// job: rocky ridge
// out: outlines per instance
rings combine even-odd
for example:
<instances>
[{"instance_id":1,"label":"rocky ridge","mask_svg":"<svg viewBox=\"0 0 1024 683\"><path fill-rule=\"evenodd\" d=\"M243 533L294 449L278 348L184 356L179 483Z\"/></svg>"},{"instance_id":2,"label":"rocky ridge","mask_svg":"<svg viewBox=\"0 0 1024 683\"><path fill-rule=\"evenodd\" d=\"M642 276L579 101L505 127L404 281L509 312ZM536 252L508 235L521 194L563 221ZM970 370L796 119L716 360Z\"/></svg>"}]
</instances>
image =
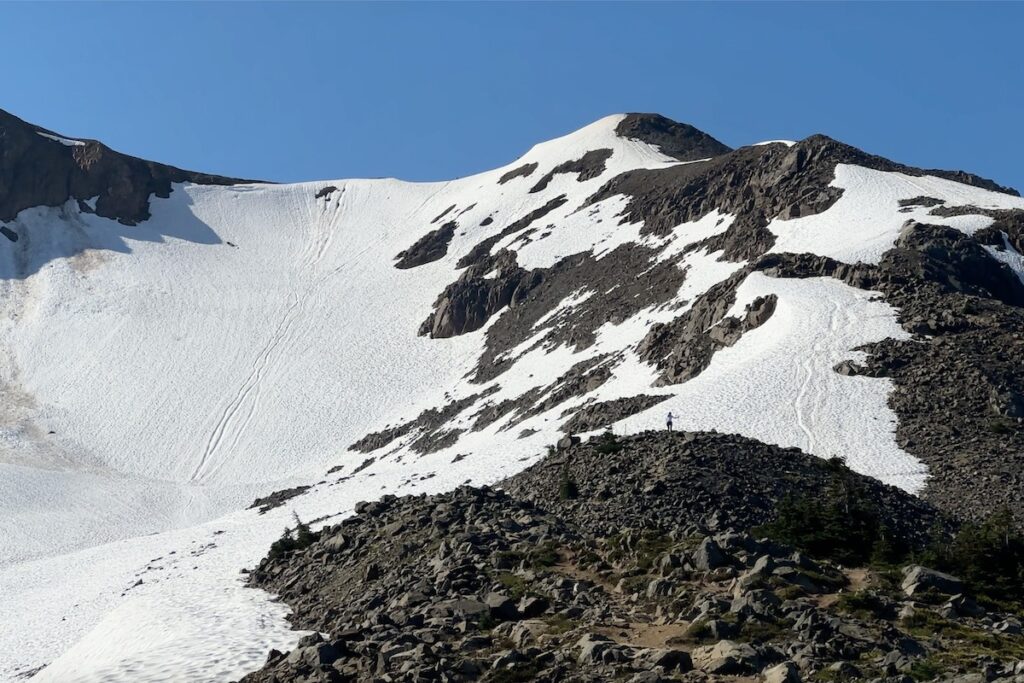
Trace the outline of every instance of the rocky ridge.
<instances>
[{"instance_id":1,"label":"rocky ridge","mask_svg":"<svg viewBox=\"0 0 1024 683\"><path fill-rule=\"evenodd\" d=\"M832 476L865 486L885 518L902 523L896 534L914 544L916 529L941 519L926 503L817 459L724 434L646 434L630 439L596 438L586 444L569 439L545 461L504 483L505 490L463 487L447 494L385 498L357 505L354 516L312 535L306 546L275 551L250 574L251 584L276 593L292 607L295 626L313 631L291 653L271 652L263 669L244 677L244 682L333 681L715 681L888 680L1024 681L1024 638L1019 615L972 599L959 579L915 564L902 572L842 567L767 539L744 525L773 517L781 495L793 490L818 490ZM765 458L786 459L786 471L762 466Z\"/></svg>"},{"instance_id":2,"label":"rocky ridge","mask_svg":"<svg viewBox=\"0 0 1024 683\"><path fill-rule=\"evenodd\" d=\"M192 172L118 153L98 141L70 139L30 124L0 109L0 222L12 222L22 210L39 206L60 206L69 200L77 200L82 210L129 225L135 225L150 218L149 200L152 195L167 197L172 190L172 184L186 182L201 184L228 185L250 181Z\"/></svg>"}]
</instances>

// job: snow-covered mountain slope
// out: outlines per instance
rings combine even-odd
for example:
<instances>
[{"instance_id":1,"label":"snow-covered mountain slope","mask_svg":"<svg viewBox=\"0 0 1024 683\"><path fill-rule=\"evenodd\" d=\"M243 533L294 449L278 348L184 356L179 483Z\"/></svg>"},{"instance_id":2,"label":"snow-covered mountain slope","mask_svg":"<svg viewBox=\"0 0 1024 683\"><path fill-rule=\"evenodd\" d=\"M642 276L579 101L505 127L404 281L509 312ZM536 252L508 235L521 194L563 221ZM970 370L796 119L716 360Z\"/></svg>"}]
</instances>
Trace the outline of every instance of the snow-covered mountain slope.
<instances>
[{"instance_id":1,"label":"snow-covered mountain slope","mask_svg":"<svg viewBox=\"0 0 1024 683\"><path fill-rule=\"evenodd\" d=\"M497 481L534 461L565 432L658 429L670 411L678 428L735 432L824 457L845 454L852 468L913 492L952 479L929 464L944 454L920 437L899 396L917 396L913 361L878 370L885 349L907 354L953 327L928 321L937 297L970 296L987 302L972 320L999 320L993 329L1012 328L1024 296L1022 199L974 176L910 170L819 137L730 149L694 128L649 115L610 116L562 138L538 145L505 168L441 184L356 180L279 185L236 182L103 155L117 177L152 179L118 195L88 176L90 144L5 122L42 142L19 148L16 168L0 153L0 233L0 339L0 596L0 677L12 678L46 665L32 680L226 680L260 666L268 648L294 645L281 605L241 584L240 570L253 565L292 518L333 520L362 499ZM77 174L68 194L31 195L17 184L37 152L53 173ZM949 226L974 260L941 258L956 271L939 286L932 264L943 226ZM304 485L311 487L265 514L245 509L257 496ZM1019 387L1011 371L991 387L1012 406Z\"/></svg>"}]
</instances>

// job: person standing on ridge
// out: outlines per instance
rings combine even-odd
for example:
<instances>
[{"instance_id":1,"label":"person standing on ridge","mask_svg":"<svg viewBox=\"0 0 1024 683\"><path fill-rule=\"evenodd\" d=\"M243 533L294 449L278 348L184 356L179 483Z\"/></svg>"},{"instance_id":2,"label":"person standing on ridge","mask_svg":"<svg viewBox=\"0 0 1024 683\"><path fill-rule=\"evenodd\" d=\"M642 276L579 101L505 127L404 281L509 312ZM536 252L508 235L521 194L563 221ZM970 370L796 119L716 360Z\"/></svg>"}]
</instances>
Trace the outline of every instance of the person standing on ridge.
<instances>
[{"instance_id":1,"label":"person standing on ridge","mask_svg":"<svg viewBox=\"0 0 1024 683\"><path fill-rule=\"evenodd\" d=\"M667 430L671 432L673 429L673 416L672 412L668 412L666 419Z\"/></svg>"}]
</instances>

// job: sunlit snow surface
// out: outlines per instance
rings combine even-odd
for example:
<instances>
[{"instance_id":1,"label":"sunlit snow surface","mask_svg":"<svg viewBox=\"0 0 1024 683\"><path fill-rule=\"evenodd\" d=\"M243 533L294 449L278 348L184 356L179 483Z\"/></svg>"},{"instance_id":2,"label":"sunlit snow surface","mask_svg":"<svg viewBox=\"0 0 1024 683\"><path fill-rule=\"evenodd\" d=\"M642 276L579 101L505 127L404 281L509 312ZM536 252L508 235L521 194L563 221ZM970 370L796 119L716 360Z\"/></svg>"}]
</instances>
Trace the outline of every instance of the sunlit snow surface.
<instances>
[{"instance_id":1,"label":"sunlit snow surface","mask_svg":"<svg viewBox=\"0 0 1024 683\"><path fill-rule=\"evenodd\" d=\"M524 246L512 236L497 245L515 249L524 268L549 266L563 256L589 250L600 256L629 241L660 247L662 259L727 228L732 217L716 213L678 228L668 238L640 237L641 224L618 225L625 199L617 196L581 210L581 204L610 178L627 169L678 164L647 145L614 136L619 117L610 117L570 135L538 146L503 169L447 183L414 184L391 180L224 187L178 186L168 200L152 200L153 219L131 229L69 207L25 210L11 225L23 238L0 258L3 352L0 358L0 678L50 664L34 681L225 681L262 665L268 648L288 649L301 634L289 630L283 606L242 585L241 568L254 566L296 512L306 520L348 514L355 502L385 493L433 492L500 479L532 463L554 439L561 412L586 400L578 397L507 431L502 420L442 451L420 457L399 441L381 451L373 467L340 482L366 457L344 449L364 434L486 388L465 381L483 347L484 331L434 341L415 334L438 293L459 274L454 263L473 245L562 193L570 201L538 222L556 229ZM599 331L595 345L580 353L521 344L510 370L495 379L494 402L549 383L583 358L613 351L626 352L612 379L586 398L605 400L645 393L668 393L672 398L615 426L620 433L658 427L670 409L680 427L734 432L826 456L845 452L856 469L912 491L923 485L925 470L894 443L889 380L842 376L831 370L839 361L862 357L853 347L903 335L892 309L875 295L829 279L785 280L754 274L740 286L735 313L759 295L777 294L777 310L768 322L717 354L708 370L683 385L654 388L655 371L633 352L653 322L669 322L686 308L657 307ZM1024 207L1023 201L944 181L840 166L835 182L845 194L826 214L772 223L780 251L811 251L844 260L877 261L907 218L925 219L926 208L901 214L896 200L924 194L959 204ZM437 225L430 221L451 206L459 227L446 258L417 268L397 270L393 257ZM676 300L689 302L742 267L698 249L679 264L688 273ZM603 175L580 184L573 173L557 175L543 192L528 192L547 170L599 147L614 150ZM283 487L319 482L310 492L263 516L244 509L254 498ZM929 219L970 231L988 224L989 218ZM540 165L532 175L497 184L500 175L531 161ZM586 303L588 291L571 294L551 316ZM338 188L324 199L313 196L329 184ZM462 414L451 426L467 426L472 415Z\"/></svg>"},{"instance_id":2,"label":"sunlit snow surface","mask_svg":"<svg viewBox=\"0 0 1024 683\"><path fill-rule=\"evenodd\" d=\"M62 144L66 146L86 146L85 142L54 135L39 131L37 131L37 134L43 137Z\"/></svg>"}]
</instances>

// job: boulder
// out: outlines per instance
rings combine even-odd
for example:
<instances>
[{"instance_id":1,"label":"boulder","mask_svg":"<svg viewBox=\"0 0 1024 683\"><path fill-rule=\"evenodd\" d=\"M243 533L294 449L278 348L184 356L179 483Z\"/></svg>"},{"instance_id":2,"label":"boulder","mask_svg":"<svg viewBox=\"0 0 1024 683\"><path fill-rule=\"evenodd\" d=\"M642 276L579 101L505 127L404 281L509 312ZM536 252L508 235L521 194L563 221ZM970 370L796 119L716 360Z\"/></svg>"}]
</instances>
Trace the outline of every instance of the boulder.
<instances>
[{"instance_id":1,"label":"boulder","mask_svg":"<svg viewBox=\"0 0 1024 683\"><path fill-rule=\"evenodd\" d=\"M911 657L897 650L893 650L886 654L881 661L881 669L890 675L894 675L898 673L908 671L914 663Z\"/></svg>"},{"instance_id":2,"label":"boulder","mask_svg":"<svg viewBox=\"0 0 1024 683\"><path fill-rule=\"evenodd\" d=\"M538 637L551 631L551 626L542 621L533 619L517 622L510 628L510 638L517 648L521 648L536 641Z\"/></svg>"},{"instance_id":3,"label":"boulder","mask_svg":"<svg viewBox=\"0 0 1024 683\"><path fill-rule=\"evenodd\" d=\"M736 624L719 619L713 619L707 622L707 629L712 638L719 640L728 639L735 636L738 632L738 628Z\"/></svg>"},{"instance_id":4,"label":"boulder","mask_svg":"<svg viewBox=\"0 0 1024 683\"><path fill-rule=\"evenodd\" d=\"M491 615L497 619L504 621L517 619L519 615L515 603L507 596L503 594L495 592L490 592L485 598L485 603L489 610Z\"/></svg>"},{"instance_id":5,"label":"boulder","mask_svg":"<svg viewBox=\"0 0 1024 683\"><path fill-rule=\"evenodd\" d=\"M521 618L529 619L533 619L545 613L549 607L549 601L544 597L524 596L520 601L517 606L518 613Z\"/></svg>"},{"instance_id":6,"label":"boulder","mask_svg":"<svg viewBox=\"0 0 1024 683\"><path fill-rule=\"evenodd\" d=\"M286 660L289 664L296 665L302 663L315 668L316 667L329 665L339 658L341 654L338 648L329 643L324 642L319 644L296 648L289 653Z\"/></svg>"},{"instance_id":7,"label":"boulder","mask_svg":"<svg viewBox=\"0 0 1024 683\"><path fill-rule=\"evenodd\" d=\"M1021 622L1014 618L1010 617L995 624L994 628L997 632L1009 635L1021 635L1023 630ZM1024 665L1022 669L1019 673L1024 674ZM1024 663L1022 660L1022 666Z\"/></svg>"},{"instance_id":8,"label":"boulder","mask_svg":"<svg viewBox=\"0 0 1024 683\"><path fill-rule=\"evenodd\" d=\"M333 554L339 553L345 550L349 545L348 540L344 535L337 533L322 544L326 552Z\"/></svg>"},{"instance_id":9,"label":"boulder","mask_svg":"<svg viewBox=\"0 0 1024 683\"><path fill-rule=\"evenodd\" d=\"M809 593L823 593L823 589L819 586L803 572L793 567L778 567L772 571L772 575L780 578L788 583L799 587Z\"/></svg>"},{"instance_id":10,"label":"boulder","mask_svg":"<svg viewBox=\"0 0 1024 683\"><path fill-rule=\"evenodd\" d=\"M745 616L755 615L762 616L774 616L781 604L781 599L771 591L765 590L755 590L734 598L728 611Z\"/></svg>"},{"instance_id":11,"label":"boulder","mask_svg":"<svg viewBox=\"0 0 1024 683\"><path fill-rule=\"evenodd\" d=\"M646 596L649 598L663 597L671 595L674 589L674 585L672 581L665 579L653 579L648 585L646 591Z\"/></svg>"},{"instance_id":12,"label":"boulder","mask_svg":"<svg viewBox=\"0 0 1024 683\"><path fill-rule=\"evenodd\" d=\"M598 634L588 633L581 637L576 645L580 648L580 653L578 659L579 664L584 665L601 663L604 652L610 648L614 644L608 637Z\"/></svg>"},{"instance_id":13,"label":"boulder","mask_svg":"<svg viewBox=\"0 0 1024 683\"><path fill-rule=\"evenodd\" d=\"M699 647L694 649L691 655L693 666L707 673L729 674L736 673L749 673L760 669L760 659L756 650L748 644L735 642L730 640L723 640L713 645Z\"/></svg>"},{"instance_id":14,"label":"boulder","mask_svg":"<svg viewBox=\"0 0 1024 683\"><path fill-rule=\"evenodd\" d=\"M477 600L469 599L455 599L436 602L430 608L429 613L437 615L452 614L463 617L471 617L489 613L490 609L486 603Z\"/></svg>"},{"instance_id":15,"label":"boulder","mask_svg":"<svg viewBox=\"0 0 1024 683\"><path fill-rule=\"evenodd\" d=\"M693 667L690 655L685 651L673 649L644 649L637 652L633 660L634 667L652 669L660 666L667 672L689 672Z\"/></svg>"},{"instance_id":16,"label":"boulder","mask_svg":"<svg viewBox=\"0 0 1024 683\"><path fill-rule=\"evenodd\" d=\"M794 663L790 661L786 661L768 669L763 672L763 679L764 683L801 683L801 678L799 672L799 667Z\"/></svg>"},{"instance_id":17,"label":"boulder","mask_svg":"<svg viewBox=\"0 0 1024 683\"><path fill-rule=\"evenodd\" d=\"M525 661L526 659L523 654L514 649L500 652L497 655L491 666L493 670L505 669L510 667L515 664Z\"/></svg>"},{"instance_id":18,"label":"boulder","mask_svg":"<svg viewBox=\"0 0 1024 683\"><path fill-rule=\"evenodd\" d=\"M834 680L853 680L862 678L863 674L856 666L849 662L843 661L839 661L828 666L826 670L830 673Z\"/></svg>"},{"instance_id":19,"label":"boulder","mask_svg":"<svg viewBox=\"0 0 1024 683\"><path fill-rule=\"evenodd\" d=\"M954 595L962 593L964 589L962 581L956 577L919 565L910 565L903 570L904 578L901 587L906 595L911 596L930 589L936 592L948 595Z\"/></svg>"},{"instance_id":20,"label":"boulder","mask_svg":"<svg viewBox=\"0 0 1024 683\"><path fill-rule=\"evenodd\" d=\"M566 435L559 439L556 444L558 450L567 450L572 447L581 443L580 437L573 435Z\"/></svg>"},{"instance_id":21,"label":"boulder","mask_svg":"<svg viewBox=\"0 0 1024 683\"><path fill-rule=\"evenodd\" d=\"M712 538L705 538L694 553L693 560L694 565L698 570L705 571L709 571L727 564L727 558L717 543Z\"/></svg>"},{"instance_id":22,"label":"boulder","mask_svg":"<svg viewBox=\"0 0 1024 683\"><path fill-rule=\"evenodd\" d=\"M982 607L973 599L962 594L952 596L946 606L951 608L956 616L973 617L982 617L987 611Z\"/></svg>"}]
</instances>

